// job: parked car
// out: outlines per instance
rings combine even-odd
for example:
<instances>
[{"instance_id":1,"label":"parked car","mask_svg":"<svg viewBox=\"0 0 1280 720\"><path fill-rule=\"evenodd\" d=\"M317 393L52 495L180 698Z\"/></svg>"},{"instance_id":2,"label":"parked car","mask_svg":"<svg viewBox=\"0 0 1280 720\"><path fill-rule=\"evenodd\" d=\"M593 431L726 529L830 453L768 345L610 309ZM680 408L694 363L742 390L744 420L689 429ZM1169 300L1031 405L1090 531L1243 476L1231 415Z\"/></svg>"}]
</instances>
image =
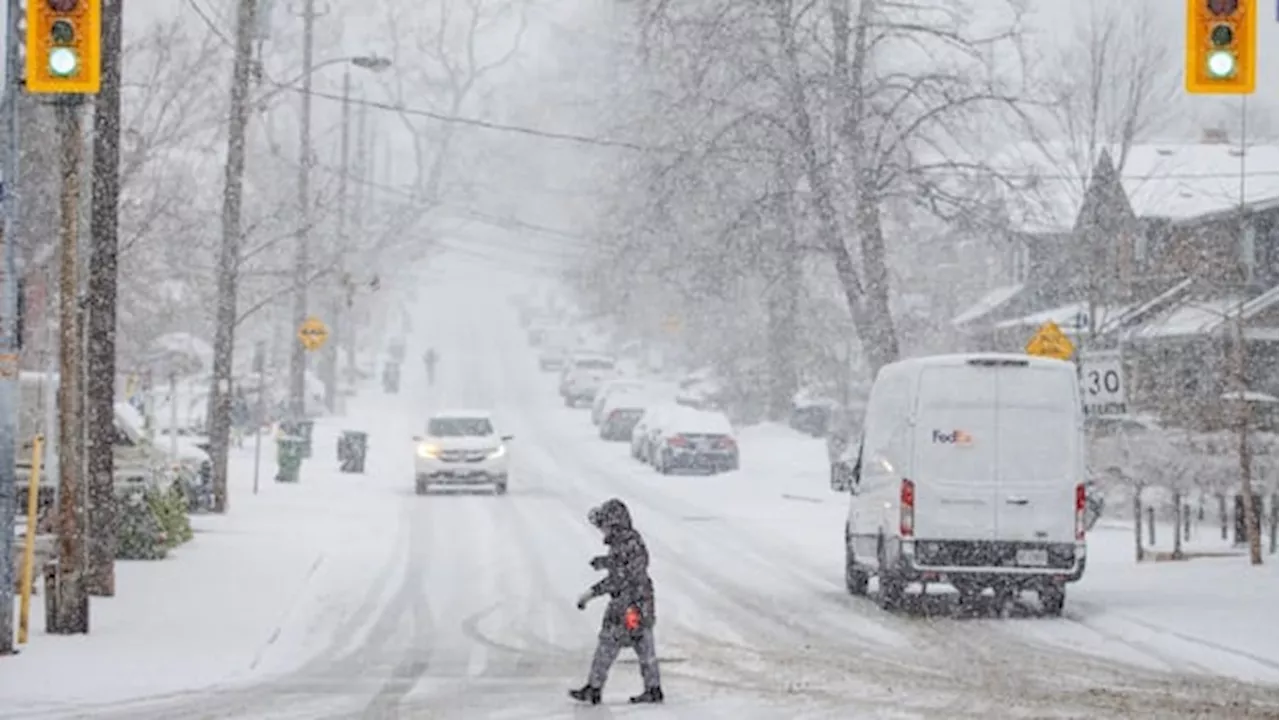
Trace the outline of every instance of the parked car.
<instances>
[{"instance_id":1,"label":"parked car","mask_svg":"<svg viewBox=\"0 0 1280 720\"><path fill-rule=\"evenodd\" d=\"M1070 363L1021 355L986 353L915 358L886 365L879 371L871 391L851 483L833 478L833 489L851 494L845 532L845 579L849 593L865 595L870 575L879 576L879 603L887 610L900 605L907 583L945 581L960 591L963 603L990 587L1001 606L1022 588L1037 591L1045 614L1062 614L1067 584L1079 580L1085 569L1088 507L1082 426L1084 418L1076 367Z\"/></svg>"},{"instance_id":2,"label":"parked car","mask_svg":"<svg viewBox=\"0 0 1280 720\"><path fill-rule=\"evenodd\" d=\"M633 394L647 389L645 381L634 378L617 378L606 382L599 388L592 403L591 414L591 420L594 425L600 425L604 417L604 405L613 393L628 393Z\"/></svg>"},{"instance_id":3,"label":"parked car","mask_svg":"<svg viewBox=\"0 0 1280 720\"><path fill-rule=\"evenodd\" d=\"M645 413L645 409L648 399L643 394L634 392L618 392L612 394L609 401L605 403L599 428L599 438L609 441L629 441L638 422Z\"/></svg>"},{"instance_id":4,"label":"parked car","mask_svg":"<svg viewBox=\"0 0 1280 720\"><path fill-rule=\"evenodd\" d=\"M585 403L593 402L596 394L603 384L618 377L619 372L615 359L609 355L593 353L577 352L570 357L563 373L560 388L560 393L566 407L577 407Z\"/></svg>"},{"instance_id":5,"label":"parked car","mask_svg":"<svg viewBox=\"0 0 1280 720\"><path fill-rule=\"evenodd\" d=\"M646 407L644 412L633 428L631 439L631 454L632 458L646 463L650 463L654 433L658 431L666 416L681 411L681 407L672 403L658 403Z\"/></svg>"},{"instance_id":6,"label":"parked car","mask_svg":"<svg viewBox=\"0 0 1280 720\"><path fill-rule=\"evenodd\" d=\"M539 368L545 372L561 371L567 364L568 360L577 344L577 332L570 328L558 327L552 327L546 329L542 337L541 348L539 354Z\"/></svg>"},{"instance_id":7,"label":"parked car","mask_svg":"<svg viewBox=\"0 0 1280 720\"><path fill-rule=\"evenodd\" d=\"M717 411L689 410L670 415L656 432L650 453L654 467L662 474L669 474L676 469L693 470L703 470L715 473L739 469L739 453L732 426L724 414Z\"/></svg>"}]
</instances>

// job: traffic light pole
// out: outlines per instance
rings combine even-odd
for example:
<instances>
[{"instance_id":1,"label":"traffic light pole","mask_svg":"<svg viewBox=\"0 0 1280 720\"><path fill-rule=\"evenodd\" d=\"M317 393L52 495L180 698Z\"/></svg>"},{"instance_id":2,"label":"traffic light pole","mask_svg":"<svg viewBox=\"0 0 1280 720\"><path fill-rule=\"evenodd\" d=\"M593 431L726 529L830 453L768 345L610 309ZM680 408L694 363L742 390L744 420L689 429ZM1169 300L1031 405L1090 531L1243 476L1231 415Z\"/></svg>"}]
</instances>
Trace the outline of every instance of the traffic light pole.
<instances>
[{"instance_id":1,"label":"traffic light pole","mask_svg":"<svg viewBox=\"0 0 1280 720\"><path fill-rule=\"evenodd\" d=\"M17 18L22 16L21 0L8 0L7 11L4 105L8 139L0 194L4 207L3 227L0 231L3 260L3 276L0 281L0 353L16 353L21 341L16 337L18 300L16 250L19 210L17 190L20 152L19 131L21 56ZM16 474L15 470L17 377L0 377L0 656L14 652L13 602L16 583L14 573L14 520L16 512Z\"/></svg>"},{"instance_id":2,"label":"traffic light pole","mask_svg":"<svg viewBox=\"0 0 1280 720\"><path fill-rule=\"evenodd\" d=\"M59 436L59 484L57 508L58 562L55 609L48 632L58 634L81 634L89 631L89 607L85 574L87 559L85 538L87 509L82 484L84 434L82 430L82 339L79 326L78 297L79 293L78 224L83 146L81 111L83 95L63 95L56 101L61 139L62 181L60 208L59 351L58 414Z\"/></svg>"},{"instance_id":3,"label":"traffic light pole","mask_svg":"<svg viewBox=\"0 0 1280 720\"><path fill-rule=\"evenodd\" d=\"M310 172L313 159L311 135L314 33L317 15L316 0L305 0L303 12L304 29L303 48L303 76L298 189L298 210L294 272L294 291L293 326L289 331L290 338L301 328L308 315L309 243L311 212ZM292 418L303 418L306 408L306 386L307 352L302 343L295 340L291 345L290 365L289 408Z\"/></svg>"}]
</instances>

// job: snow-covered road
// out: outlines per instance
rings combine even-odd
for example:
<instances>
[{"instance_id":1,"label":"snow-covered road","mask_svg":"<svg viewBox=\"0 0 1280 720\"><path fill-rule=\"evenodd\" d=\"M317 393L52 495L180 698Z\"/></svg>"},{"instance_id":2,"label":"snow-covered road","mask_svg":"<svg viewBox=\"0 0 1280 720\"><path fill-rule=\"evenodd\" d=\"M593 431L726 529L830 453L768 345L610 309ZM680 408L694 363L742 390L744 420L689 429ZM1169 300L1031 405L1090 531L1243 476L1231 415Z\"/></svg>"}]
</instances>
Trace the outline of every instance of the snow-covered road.
<instances>
[{"instance_id":1,"label":"snow-covered road","mask_svg":"<svg viewBox=\"0 0 1280 720\"><path fill-rule=\"evenodd\" d=\"M397 539L359 606L315 632L328 635L316 659L279 677L242 687L81 710L81 716L124 718L529 718L643 716L708 719L721 718L1276 717L1276 686L1140 667L1071 649L1064 636L1094 637L1098 631L1069 618L989 620L949 617L946 598L930 597L924 613L889 614L844 592L838 565L840 519L823 529L832 507L778 500L777 518L793 520L797 537L829 532L833 552L809 553L804 542L783 542L788 527L748 512L750 488L733 488L751 468L714 478L661 476L629 460L624 446L593 439L586 413L561 407L552 376L539 374L503 301L474 292L433 307L466 308L456 314L431 310L410 346L402 394L377 398L385 424L372 429L380 473L367 479L368 492L394 497L404 511L382 516L375 531ZM586 523L586 510L613 494L627 501L650 547L658 596L658 642L669 703L661 708L632 708L624 700L640 687L636 665L622 660L616 667L604 707L574 708L564 694L584 678L603 601L579 613L572 599L597 576L586 561L600 550L599 534ZM432 407L492 407L502 430L514 434L511 491L505 498L481 494L412 494L410 434ZM416 361L428 343L442 356L437 386L428 389ZM1031 633L1015 626L1036 623Z\"/></svg>"}]
</instances>

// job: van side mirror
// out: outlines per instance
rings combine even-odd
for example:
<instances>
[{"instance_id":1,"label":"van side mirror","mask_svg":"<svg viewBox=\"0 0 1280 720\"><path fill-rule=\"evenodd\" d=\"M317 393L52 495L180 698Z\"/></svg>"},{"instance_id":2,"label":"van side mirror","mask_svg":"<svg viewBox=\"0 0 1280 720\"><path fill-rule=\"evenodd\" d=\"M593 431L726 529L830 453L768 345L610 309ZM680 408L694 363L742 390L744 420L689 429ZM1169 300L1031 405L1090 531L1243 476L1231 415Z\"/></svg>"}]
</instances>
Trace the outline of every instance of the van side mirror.
<instances>
[{"instance_id":1,"label":"van side mirror","mask_svg":"<svg viewBox=\"0 0 1280 720\"><path fill-rule=\"evenodd\" d=\"M513 440L515 436L511 435L504 435L500 437L503 442L509 442Z\"/></svg>"}]
</instances>

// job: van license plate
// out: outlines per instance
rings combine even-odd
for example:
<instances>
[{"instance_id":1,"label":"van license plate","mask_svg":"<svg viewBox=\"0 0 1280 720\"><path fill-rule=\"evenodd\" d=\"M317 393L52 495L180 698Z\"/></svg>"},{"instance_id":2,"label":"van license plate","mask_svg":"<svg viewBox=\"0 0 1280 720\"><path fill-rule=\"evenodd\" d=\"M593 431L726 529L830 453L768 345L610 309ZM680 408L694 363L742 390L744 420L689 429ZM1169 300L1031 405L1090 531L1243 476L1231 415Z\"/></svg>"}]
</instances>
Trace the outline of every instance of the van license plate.
<instances>
[{"instance_id":1,"label":"van license plate","mask_svg":"<svg viewBox=\"0 0 1280 720\"><path fill-rule=\"evenodd\" d=\"M1017 551L1015 561L1018 566L1035 567L1044 567L1048 565L1048 554L1047 550L1039 549L1023 549Z\"/></svg>"}]
</instances>

